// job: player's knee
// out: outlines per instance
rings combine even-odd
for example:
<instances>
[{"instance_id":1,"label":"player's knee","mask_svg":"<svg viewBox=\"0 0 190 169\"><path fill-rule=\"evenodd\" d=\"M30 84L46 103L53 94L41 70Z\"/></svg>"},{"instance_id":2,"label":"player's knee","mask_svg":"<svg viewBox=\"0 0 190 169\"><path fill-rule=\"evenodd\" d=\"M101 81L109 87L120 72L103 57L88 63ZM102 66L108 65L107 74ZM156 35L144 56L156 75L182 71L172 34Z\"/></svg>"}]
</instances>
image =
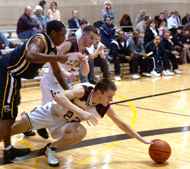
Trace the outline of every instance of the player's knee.
<instances>
[{"instance_id":1,"label":"player's knee","mask_svg":"<svg viewBox=\"0 0 190 169\"><path fill-rule=\"evenodd\" d=\"M74 141L78 140L78 141L83 139L86 135L87 132L84 126L83 126L79 123L74 123L76 124L71 124L70 126L68 125L64 132L64 133L65 140L66 138L71 139Z\"/></svg>"}]
</instances>

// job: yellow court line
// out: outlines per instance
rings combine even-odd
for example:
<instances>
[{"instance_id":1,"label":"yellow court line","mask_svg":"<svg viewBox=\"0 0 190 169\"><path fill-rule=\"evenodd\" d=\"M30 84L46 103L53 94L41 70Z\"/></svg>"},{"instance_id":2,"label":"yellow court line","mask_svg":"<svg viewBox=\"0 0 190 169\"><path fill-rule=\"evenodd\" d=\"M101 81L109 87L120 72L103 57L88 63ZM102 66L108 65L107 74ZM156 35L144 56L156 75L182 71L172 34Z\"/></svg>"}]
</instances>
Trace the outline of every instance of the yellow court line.
<instances>
[{"instance_id":1,"label":"yellow court line","mask_svg":"<svg viewBox=\"0 0 190 169\"><path fill-rule=\"evenodd\" d=\"M128 105L131 112L132 112L132 116L130 124L133 129L135 125L138 117L138 112L136 106L133 102L127 102ZM125 96L122 96L117 94L117 98L120 100L124 100L129 99Z\"/></svg>"}]
</instances>

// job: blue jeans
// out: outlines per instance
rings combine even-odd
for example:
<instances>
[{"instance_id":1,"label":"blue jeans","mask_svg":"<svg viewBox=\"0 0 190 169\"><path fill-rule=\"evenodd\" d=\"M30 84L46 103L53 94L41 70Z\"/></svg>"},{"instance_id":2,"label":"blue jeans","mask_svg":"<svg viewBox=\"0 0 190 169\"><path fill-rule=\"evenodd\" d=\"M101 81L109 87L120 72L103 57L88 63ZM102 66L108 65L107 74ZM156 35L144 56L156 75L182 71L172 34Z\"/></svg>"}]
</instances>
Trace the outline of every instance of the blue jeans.
<instances>
[{"instance_id":1,"label":"blue jeans","mask_svg":"<svg viewBox=\"0 0 190 169\"><path fill-rule=\"evenodd\" d=\"M5 45L5 47L9 47L10 45L10 43L3 33L0 32L0 43L1 43Z\"/></svg>"},{"instance_id":2,"label":"blue jeans","mask_svg":"<svg viewBox=\"0 0 190 169\"><path fill-rule=\"evenodd\" d=\"M23 39L24 40L29 39L29 38L37 33L36 31L30 30L31 31L20 32L18 35L19 39Z\"/></svg>"}]
</instances>

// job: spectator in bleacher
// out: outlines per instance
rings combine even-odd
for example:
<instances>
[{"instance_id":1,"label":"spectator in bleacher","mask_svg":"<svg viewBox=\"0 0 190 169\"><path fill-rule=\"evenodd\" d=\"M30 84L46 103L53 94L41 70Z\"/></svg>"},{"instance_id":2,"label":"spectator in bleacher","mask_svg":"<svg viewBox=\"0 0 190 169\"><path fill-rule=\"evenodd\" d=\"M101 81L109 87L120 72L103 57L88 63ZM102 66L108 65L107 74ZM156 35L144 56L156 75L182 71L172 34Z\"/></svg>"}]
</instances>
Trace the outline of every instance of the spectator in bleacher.
<instances>
[{"instance_id":1,"label":"spectator in bleacher","mask_svg":"<svg viewBox=\"0 0 190 169\"><path fill-rule=\"evenodd\" d=\"M162 48L163 50L164 48L164 52L162 57L163 59L163 75L172 75L173 73L173 72L177 74L180 74L181 72L178 68L178 64L175 53L174 52L175 48L174 47L174 43L172 41L171 33L172 32L168 31L164 33L164 36L160 44Z\"/></svg>"},{"instance_id":2,"label":"spectator in bleacher","mask_svg":"<svg viewBox=\"0 0 190 169\"><path fill-rule=\"evenodd\" d=\"M101 20L97 20L99 21L95 21L93 24L93 27L94 25L97 29L101 29L100 28L103 24L104 22Z\"/></svg>"},{"instance_id":3,"label":"spectator in bleacher","mask_svg":"<svg viewBox=\"0 0 190 169\"><path fill-rule=\"evenodd\" d=\"M136 25L140 22L144 20L144 19L146 15L147 17L146 12L145 10L140 10L140 11L137 15L135 19L135 25Z\"/></svg>"},{"instance_id":4,"label":"spectator in bleacher","mask_svg":"<svg viewBox=\"0 0 190 169\"><path fill-rule=\"evenodd\" d=\"M73 31L75 31L80 28L80 20L78 15L78 11L77 10L73 10L72 12L72 16L68 21L68 25L69 29L76 29Z\"/></svg>"},{"instance_id":5,"label":"spectator in bleacher","mask_svg":"<svg viewBox=\"0 0 190 169\"><path fill-rule=\"evenodd\" d=\"M114 20L115 19L115 15L112 9L112 2L110 0L106 0L104 3L104 8L102 10L102 14L101 12L102 16L102 20L105 21L106 18L109 17L112 19L110 20Z\"/></svg>"},{"instance_id":6,"label":"spectator in bleacher","mask_svg":"<svg viewBox=\"0 0 190 169\"><path fill-rule=\"evenodd\" d=\"M115 37L115 27L113 23L113 21L110 17L106 17L105 20L104 24L100 27L101 42L102 42L109 50L111 46L111 42Z\"/></svg>"},{"instance_id":7,"label":"spectator in bleacher","mask_svg":"<svg viewBox=\"0 0 190 169\"><path fill-rule=\"evenodd\" d=\"M92 46L87 48L86 47L88 54L89 52L89 59L90 71L88 77L88 81L91 83L95 83L94 67L100 67L101 71L103 74L103 78L109 78L110 76L108 61L107 61L105 53L105 47L100 41L100 36L98 35L95 39L95 40Z\"/></svg>"},{"instance_id":8,"label":"spectator in bleacher","mask_svg":"<svg viewBox=\"0 0 190 169\"><path fill-rule=\"evenodd\" d=\"M130 72L133 76L131 77L135 79L140 78L138 74L137 76L138 70L137 71L138 63L137 58L132 56L131 53L129 46L129 44L125 37L124 32L120 30L117 30L116 36L115 40L112 40L111 45L110 53L109 54L112 59L114 66L115 76L115 80L121 80L121 75L120 77L121 69L121 63L129 63L130 65Z\"/></svg>"},{"instance_id":9,"label":"spectator in bleacher","mask_svg":"<svg viewBox=\"0 0 190 169\"><path fill-rule=\"evenodd\" d=\"M146 46L146 44L154 40L155 37L159 35L159 33L158 28L157 28L155 23L154 20L149 20L147 24L144 36L144 46Z\"/></svg>"},{"instance_id":10,"label":"spectator in bleacher","mask_svg":"<svg viewBox=\"0 0 190 169\"><path fill-rule=\"evenodd\" d=\"M144 35L148 21L149 21L149 16L145 16L143 20L142 20L135 26L135 30L138 32L139 32L143 35Z\"/></svg>"},{"instance_id":11,"label":"spectator in bleacher","mask_svg":"<svg viewBox=\"0 0 190 169\"><path fill-rule=\"evenodd\" d=\"M179 54L179 59L180 63L187 63L187 57L185 55L184 50L184 46L183 42L184 38L183 33L183 27L181 26L182 27L178 27L175 33L172 34L172 41L174 44L175 51L176 50Z\"/></svg>"},{"instance_id":12,"label":"spectator in bleacher","mask_svg":"<svg viewBox=\"0 0 190 169\"><path fill-rule=\"evenodd\" d=\"M159 15L159 18L162 22L164 19L167 23L168 14L167 16L167 11L161 11Z\"/></svg>"},{"instance_id":13,"label":"spectator in bleacher","mask_svg":"<svg viewBox=\"0 0 190 169\"><path fill-rule=\"evenodd\" d=\"M145 47L145 52L152 55L149 55L153 58L151 58L153 62L153 64L151 65L149 65L149 70L151 70L150 74L151 74L152 77L160 77L161 73L163 69L162 64L163 66L163 62L164 50L160 44L160 36L156 35L158 36L155 36L153 40L147 43Z\"/></svg>"},{"instance_id":14,"label":"spectator in bleacher","mask_svg":"<svg viewBox=\"0 0 190 169\"><path fill-rule=\"evenodd\" d=\"M166 26L167 24L167 18L165 12L163 11L164 12L160 12L160 14L154 17L154 19L156 23L157 27L160 27L160 25L163 21L166 22Z\"/></svg>"},{"instance_id":15,"label":"spectator in bleacher","mask_svg":"<svg viewBox=\"0 0 190 169\"><path fill-rule=\"evenodd\" d=\"M75 32L76 38L78 41L81 37L83 32L83 30L88 24L88 21L84 19L83 18L80 22L80 26L78 30Z\"/></svg>"},{"instance_id":16,"label":"spectator in bleacher","mask_svg":"<svg viewBox=\"0 0 190 169\"><path fill-rule=\"evenodd\" d=\"M120 22L120 26L121 26L123 31L126 32L133 32L133 27L131 19L129 15L128 14L124 14L121 19Z\"/></svg>"},{"instance_id":17,"label":"spectator in bleacher","mask_svg":"<svg viewBox=\"0 0 190 169\"><path fill-rule=\"evenodd\" d=\"M179 16L177 12L176 11L172 11L170 14L169 18L167 20L167 25L169 30L179 28L177 27L181 26L181 21Z\"/></svg>"},{"instance_id":18,"label":"spectator in bleacher","mask_svg":"<svg viewBox=\"0 0 190 169\"><path fill-rule=\"evenodd\" d=\"M149 65L152 65L152 61L147 55L145 52L143 44L143 40L140 36L140 33L136 31L134 31L132 36L129 40L129 48L131 52L131 55L133 59L133 66L131 66L131 69L132 79L138 79L140 78L140 74L144 75L149 77L151 75L149 74L151 70L150 71L150 67L153 67ZM139 72L139 68L140 66L140 70Z\"/></svg>"},{"instance_id":19,"label":"spectator in bleacher","mask_svg":"<svg viewBox=\"0 0 190 169\"><path fill-rule=\"evenodd\" d=\"M190 24L190 13L188 13L183 17L182 21L182 25L185 25Z\"/></svg>"},{"instance_id":20,"label":"spectator in bleacher","mask_svg":"<svg viewBox=\"0 0 190 169\"><path fill-rule=\"evenodd\" d=\"M50 20L56 20L60 21L61 20L61 16L60 12L58 8L58 5L56 1L52 1L50 4L49 8L47 12L48 20L52 21Z\"/></svg>"},{"instance_id":21,"label":"spectator in bleacher","mask_svg":"<svg viewBox=\"0 0 190 169\"><path fill-rule=\"evenodd\" d=\"M157 28L159 28L160 24L161 24L162 20L161 20L159 15L155 15L157 16L154 16L154 22Z\"/></svg>"},{"instance_id":22,"label":"spectator in bleacher","mask_svg":"<svg viewBox=\"0 0 190 169\"><path fill-rule=\"evenodd\" d=\"M14 44L7 39L5 35L1 32L0 33L0 49L10 48L14 48L15 46L15 44Z\"/></svg>"},{"instance_id":23,"label":"spectator in bleacher","mask_svg":"<svg viewBox=\"0 0 190 169\"><path fill-rule=\"evenodd\" d=\"M16 29L17 34L20 39L24 39L25 40L29 38L40 31L40 28L37 22L32 16L33 12L32 14L32 8L29 6L27 6L24 11L24 13L19 19L17 23L17 31Z\"/></svg>"},{"instance_id":24,"label":"spectator in bleacher","mask_svg":"<svg viewBox=\"0 0 190 169\"><path fill-rule=\"evenodd\" d=\"M167 20L169 16L169 12L168 9L164 9L162 12L164 16L165 19Z\"/></svg>"},{"instance_id":25,"label":"spectator in bleacher","mask_svg":"<svg viewBox=\"0 0 190 169\"><path fill-rule=\"evenodd\" d=\"M45 7L47 3L46 0L40 0L38 4L38 5L42 7L43 10L42 15L45 16Z\"/></svg>"},{"instance_id":26,"label":"spectator in bleacher","mask_svg":"<svg viewBox=\"0 0 190 169\"><path fill-rule=\"evenodd\" d=\"M187 64L187 62L190 63L190 30L189 29L185 29L187 30L184 30L183 34L183 38L184 50L184 60Z\"/></svg>"},{"instance_id":27,"label":"spectator in bleacher","mask_svg":"<svg viewBox=\"0 0 190 169\"><path fill-rule=\"evenodd\" d=\"M165 32L168 30L167 25L167 21L163 20L161 20L161 21L158 28L159 32L159 36L162 38Z\"/></svg>"},{"instance_id":28,"label":"spectator in bleacher","mask_svg":"<svg viewBox=\"0 0 190 169\"><path fill-rule=\"evenodd\" d=\"M41 6L37 5L34 9L34 13L33 17L37 22L39 24L39 28L41 32L44 32L46 28L47 20L47 19L43 14L43 10Z\"/></svg>"}]
</instances>

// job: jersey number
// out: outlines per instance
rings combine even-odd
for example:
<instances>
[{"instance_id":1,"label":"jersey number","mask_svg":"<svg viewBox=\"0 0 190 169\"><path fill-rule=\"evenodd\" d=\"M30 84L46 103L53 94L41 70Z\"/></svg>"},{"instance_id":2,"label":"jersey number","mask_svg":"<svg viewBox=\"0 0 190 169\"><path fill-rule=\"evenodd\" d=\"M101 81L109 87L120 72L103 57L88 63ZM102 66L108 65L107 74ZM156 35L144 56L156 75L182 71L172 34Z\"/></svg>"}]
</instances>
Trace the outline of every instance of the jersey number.
<instances>
[{"instance_id":1,"label":"jersey number","mask_svg":"<svg viewBox=\"0 0 190 169\"><path fill-rule=\"evenodd\" d=\"M82 121L78 118L80 117L75 117L74 119L70 121L70 120L73 116L74 113L70 111L69 111L64 115L64 119L67 121L72 122L79 122Z\"/></svg>"}]
</instances>

